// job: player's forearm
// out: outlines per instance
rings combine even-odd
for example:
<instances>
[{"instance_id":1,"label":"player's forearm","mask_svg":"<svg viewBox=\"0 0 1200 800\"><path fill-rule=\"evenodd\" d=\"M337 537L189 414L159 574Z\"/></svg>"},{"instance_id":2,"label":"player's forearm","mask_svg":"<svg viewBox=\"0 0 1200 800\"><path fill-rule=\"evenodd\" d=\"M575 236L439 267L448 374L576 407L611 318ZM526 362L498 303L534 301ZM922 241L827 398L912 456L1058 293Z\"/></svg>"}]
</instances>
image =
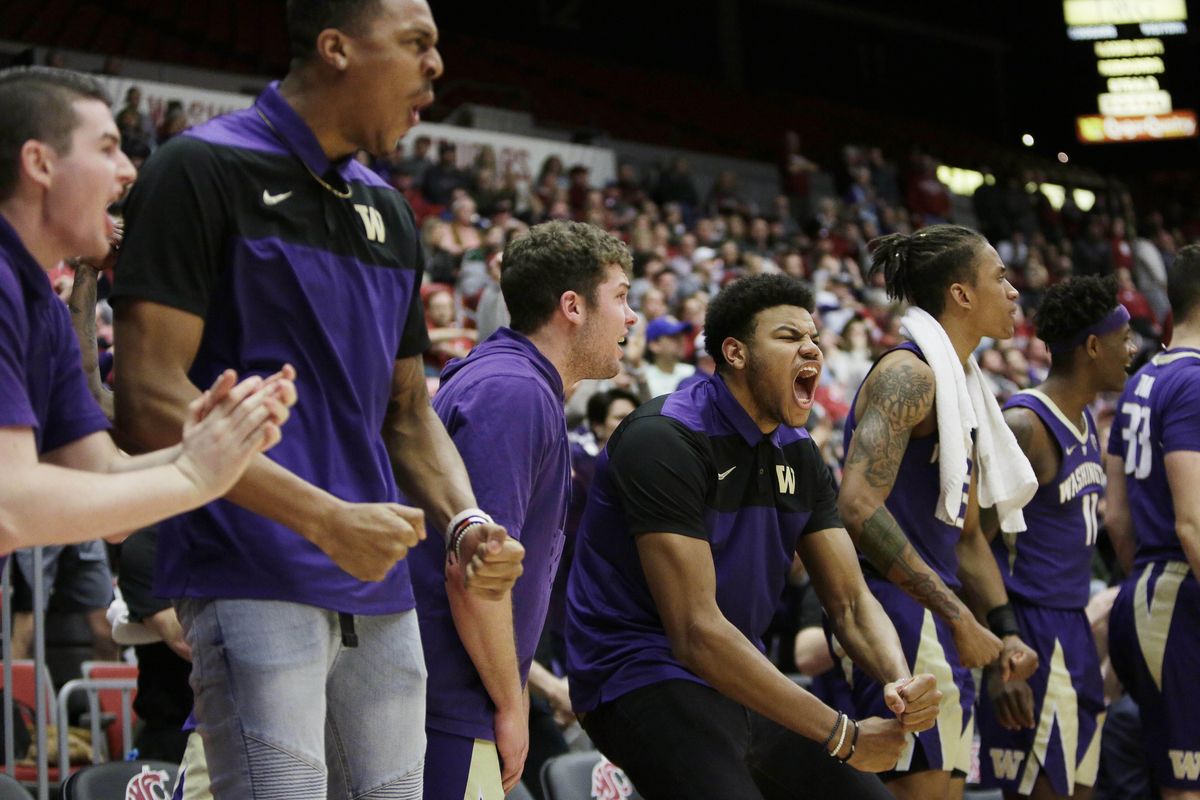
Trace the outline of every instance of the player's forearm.
<instances>
[{"instance_id":1,"label":"player's forearm","mask_svg":"<svg viewBox=\"0 0 1200 800\"><path fill-rule=\"evenodd\" d=\"M792 682L773 665L724 617L718 614L716 619L698 619L683 632L672 638L673 653L685 666L722 694L799 734L820 743L837 719L837 713L814 696Z\"/></svg>"},{"instance_id":2,"label":"player's forearm","mask_svg":"<svg viewBox=\"0 0 1200 800\"><path fill-rule=\"evenodd\" d=\"M187 405L201 393L184 375L176 376L176 380L138 381L136 373L133 378L125 376L117 396L117 429L119 440L136 450L158 450L132 457L134 463L151 464L176 448L180 442ZM262 454L257 454L240 481L225 495L226 499L250 511L282 524L318 546L327 531L324 521L339 502L334 496L306 481Z\"/></svg>"},{"instance_id":3,"label":"player's forearm","mask_svg":"<svg viewBox=\"0 0 1200 800\"><path fill-rule=\"evenodd\" d=\"M830 620L835 635L852 660L867 673L883 684L907 678L911 675L902 647L894 626L875 597L864 587L863 591L843 608L830 610Z\"/></svg>"},{"instance_id":4,"label":"player's forearm","mask_svg":"<svg viewBox=\"0 0 1200 800\"><path fill-rule=\"evenodd\" d=\"M44 463L10 471L0 483L0 551L5 552L24 547L75 543L129 532L196 507L210 500L176 467L167 465L118 474L84 472ZM63 486L72 486L72 491L64 492Z\"/></svg>"},{"instance_id":5,"label":"player's forearm","mask_svg":"<svg viewBox=\"0 0 1200 800\"><path fill-rule=\"evenodd\" d=\"M71 295L68 303L72 324L81 351L81 365L87 379L89 390L100 406L106 417L112 422L115 414L112 394L103 384L99 375L96 324L97 286L98 272L90 266L82 263L76 265L76 272Z\"/></svg>"},{"instance_id":6,"label":"player's forearm","mask_svg":"<svg viewBox=\"0 0 1200 800\"><path fill-rule=\"evenodd\" d=\"M1194 578L1200 579L1200 520L1188 518L1183 520L1177 519L1176 530Z\"/></svg>"},{"instance_id":7,"label":"player's forearm","mask_svg":"<svg viewBox=\"0 0 1200 800\"><path fill-rule=\"evenodd\" d=\"M500 600L482 599L469 593L461 581L449 580L446 585L450 607L456 630L492 701L498 709L514 710L524 701L517 657L511 595Z\"/></svg>"},{"instance_id":8,"label":"player's forearm","mask_svg":"<svg viewBox=\"0 0 1200 800\"><path fill-rule=\"evenodd\" d=\"M964 532L956 546L959 562L958 574L964 589L964 596L977 619L986 624L987 612L1008 602L1008 596L993 553L981 531L977 530Z\"/></svg>"},{"instance_id":9,"label":"player's forearm","mask_svg":"<svg viewBox=\"0 0 1200 800\"><path fill-rule=\"evenodd\" d=\"M895 519L885 506L880 505L862 523L856 538L857 547L879 573L923 606L949 623L957 623L969 612L961 601L915 550ZM854 525L847 519L848 530L854 535Z\"/></svg>"},{"instance_id":10,"label":"player's forearm","mask_svg":"<svg viewBox=\"0 0 1200 800\"><path fill-rule=\"evenodd\" d=\"M444 530L451 519L462 510L477 505L468 474L458 450L431 406L426 403L407 412L390 412L385 429L385 438L397 484L411 502L425 510L429 522L435 530Z\"/></svg>"}]
</instances>

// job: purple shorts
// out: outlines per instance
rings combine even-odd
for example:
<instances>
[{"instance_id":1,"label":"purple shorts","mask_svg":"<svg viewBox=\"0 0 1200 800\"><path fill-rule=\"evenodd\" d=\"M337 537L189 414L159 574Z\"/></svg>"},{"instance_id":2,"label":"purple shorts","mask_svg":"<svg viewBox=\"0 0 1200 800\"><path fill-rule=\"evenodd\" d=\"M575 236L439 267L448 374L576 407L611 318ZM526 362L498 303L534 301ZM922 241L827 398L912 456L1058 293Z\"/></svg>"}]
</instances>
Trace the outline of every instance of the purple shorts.
<instances>
[{"instance_id":1,"label":"purple shorts","mask_svg":"<svg viewBox=\"0 0 1200 800\"><path fill-rule=\"evenodd\" d=\"M1200 789L1200 694L1196 686L1197 666L1200 662L1200 585L1185 562L1157 562L1137 567L1123 585L1113 607L1109 626L1111 659L1117 675L1139 707L1146 754L1157 784L1178 789Z\"/></svg>"},{"instance_id":2,"label":"purple shorts","mask_svg":"<svg viewBox=\"0 0 1200 800\"><path fill-rule=\"evenodd\" d=\"M985 686L980 692L978 723L981 742L980 755L981 785L1029 796L1039 774L1044 774L1058 796L1072 796L1075 785L1090 786L1095 784L1100 752L1100 734L1105 708L1102 678L1090 624L1083 609L1055 609L1012 602L1023 639L1039 656L1038 670L1027 680L1033 695L1035 728L1012 731L1000 727Z\"/></svg>"}]
</instances>

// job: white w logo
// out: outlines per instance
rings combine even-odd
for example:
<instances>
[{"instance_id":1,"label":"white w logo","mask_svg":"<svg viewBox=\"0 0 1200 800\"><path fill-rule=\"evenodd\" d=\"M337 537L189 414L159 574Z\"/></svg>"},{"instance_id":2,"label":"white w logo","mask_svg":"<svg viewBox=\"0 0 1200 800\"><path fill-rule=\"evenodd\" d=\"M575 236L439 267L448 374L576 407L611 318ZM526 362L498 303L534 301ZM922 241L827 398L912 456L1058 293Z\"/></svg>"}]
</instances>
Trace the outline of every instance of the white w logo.
<instances>
[{"instance_id":1,"label":"white w logo","mask_svg":"<svg viewBox=\"0 0 1200 800\"><path fill-rule=\"evenodd\" d=\"M780 493L795 494L795 476L794 469L790 467L782 465L776 465L777 479Z\"/></svg>"},{"instance_id":2,"label":"white w logo","mask_svg":"<svg viewBox=\"0 0 1200 800\"><path fill-rule=\"evenodd\" d=\"M1168 753L1175 779L1194 781L1200 776L1200 752L1194 751L1169 750Z\"/></svg>"},{"instance_id":3,"label":"white w logo","mask_svg":"<svg viewBox=\"0 0 1200 800\"><path fill-rule=\"evenodd\" d=\"M993 748L988 750L993 762L994 773L997 778L1003 780L1016 780L1022 762L1026 754L1022 751Z\"/></svg>"},{"instance_id":4,"label":"white w logo","mask_svg":"<svg viewBox=\"0 0 1200 800\"><path fill-rule=\"evenodd\" d=\"M366 235L369 241L384 243L386 239L386 233L383 222L382 216L375 208L360 204L354 204L354 208L360 216L364 225Z\"/></svg>"}]
</instances>

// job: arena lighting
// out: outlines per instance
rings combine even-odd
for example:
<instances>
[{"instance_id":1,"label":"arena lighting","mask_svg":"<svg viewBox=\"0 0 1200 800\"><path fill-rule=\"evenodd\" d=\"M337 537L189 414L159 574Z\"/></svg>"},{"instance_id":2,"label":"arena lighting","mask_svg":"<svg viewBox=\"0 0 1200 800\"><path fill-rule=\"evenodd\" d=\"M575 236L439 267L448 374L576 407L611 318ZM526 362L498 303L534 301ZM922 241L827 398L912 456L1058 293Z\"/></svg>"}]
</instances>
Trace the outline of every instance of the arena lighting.
<instances>
[{"instance_id":1,"label":"arena lighting","mask_svg":"<svg viewBox=\"0 0 1200 800\"><path fill-rule=\"evenodd\" d=\"M963 196L972 196L981 184L987 183L992 186L995 182L995 178L991 175L986 176L979 171L943 165L939 165L936 171L936 175L939 181L947 186L952 193Z\"/></svg>"},{"instance_id":2,"label":"arena lighting","mask_svg":"<svg viewBox=\"0 0 1200 800\"><path fill-rule=\"evenodd\" d=\"M1076 206L1085 213L1091 210L1095 203L1096 198L1095 193L1085 189L1078 188L1073 190L1072 196Z\"/></svg>"},{"instance_id":3,"label":"arena lighting","mask_svg":"<svg viewBox=\"0 0 1200 800\"><path fill-rule=\"evenodd\" d=\"M1064 204L1066 196L1066 189L1061 185L1050 183L1042 183L1037 187L1048 200L1052 208L1060 211Z\"/></svg>"},{"instance_id":4,"label":"arena lighting","mask_svg":"<svg viewBox=\"0 0 1200 800\"><path fill-rule=\"evenodd\" d=\"M1028 147L1032 147L1035 142L1034 138L1030 133L1026 133L1022 135L1021 140L1024 145Z\"/></svg>"},{"instance_id":5,"label":"arena lighting","mask_svg":"<svg viewBox=\"0 0 1200 800\"><path fill-rule=\"evenodd\" d=\"M1150 38L1146 39L1138 39L1107 41L1098 41L1093 46L1095 55L1099 59L1113 59L1163 55L1165 51L1164 43L1158 38Z\"/></svg>"},{"instance_id":6,"label":"arena lighting","mask_svg":"<svg viewBox=\"0 0 1200 800\"><path fill-rule=\"evenodd\" d=\"M1063 152L1059 152L1057 155L1058 162L1065 164L1069 162L1069 157L1067 153Z\"/></svg>"},{"instance_id":7,"label":"arena lighting","mask_svg":"<svg viewBox=\"0 0 1200 800\"><path fill-rule=\"evenodd\" d=\"M1097 69L1100 75L1105 77L1161 74L1165 72L1165 66L1161 57L1154 56L1146 57L1107 59L1102 59L1097 62Z\"/></svg>"},{"instance_id":8,"label":"arena lighting","mask_svg":"<svg viewBox=\"0 0 1200 800\"><path fill-rule=\"evenodd\" d=\"M1094 26L1178 22L1184 21L1188 18L1186 0L1139 0L1133 3L1126 0L1064 0L1063 4L1065 21L1068 26Z\"/></svg>"}]
</instances>

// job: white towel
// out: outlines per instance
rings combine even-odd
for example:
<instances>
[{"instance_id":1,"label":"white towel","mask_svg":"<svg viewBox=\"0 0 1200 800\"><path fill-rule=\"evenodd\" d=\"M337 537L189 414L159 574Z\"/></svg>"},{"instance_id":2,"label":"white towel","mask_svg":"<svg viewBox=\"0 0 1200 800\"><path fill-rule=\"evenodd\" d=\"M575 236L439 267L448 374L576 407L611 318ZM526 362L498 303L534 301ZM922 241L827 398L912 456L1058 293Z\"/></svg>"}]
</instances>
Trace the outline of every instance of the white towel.
<instances>
[{"instance_id":1,"label":"white towel","mask_svg":"<svg viewBox=\"0 0 1200 800\"><path fill-rule=\"evenodd\" d=\"M902 317L902 332L918 345L934 374L936 391L935 406L939 436L939 464L940 494L935 514L938 519L961 528L966 514L972 431L975 431L975 451L978 459L980 507L996 507L1002 531L1018 532L1026 530L1022 509L1036 493L1038 485L1033 469L1004 420L1000 406L989 390L973 354L968 358L965 371L947 334L938 321L924 310L913 306Z\"/></svg>"}]
</instances>

